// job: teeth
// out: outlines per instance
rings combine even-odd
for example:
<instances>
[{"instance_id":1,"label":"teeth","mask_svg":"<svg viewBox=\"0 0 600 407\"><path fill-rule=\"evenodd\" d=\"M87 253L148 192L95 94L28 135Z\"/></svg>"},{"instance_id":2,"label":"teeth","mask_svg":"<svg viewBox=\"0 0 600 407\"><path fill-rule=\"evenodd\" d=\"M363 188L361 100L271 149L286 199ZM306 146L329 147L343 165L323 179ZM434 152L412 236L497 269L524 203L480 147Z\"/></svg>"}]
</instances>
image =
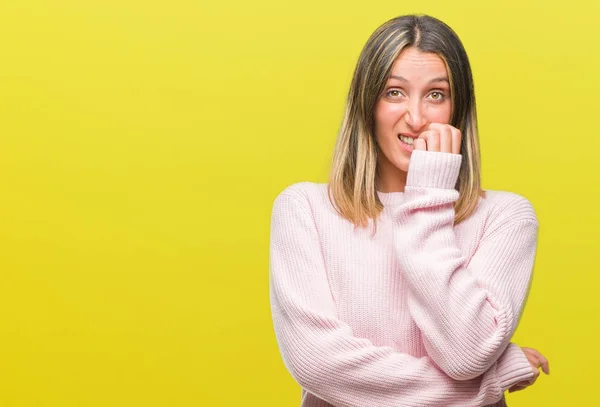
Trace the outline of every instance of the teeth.
<instances>
[{"instance_id":1,"label":"teeth","mask_svg":"<svg viewBox=\"0 0 600 407\"><path fill-rule=\"evenodd\" d=\"M414 139L412 138L401 135L399 137L401 141L402 141L407 144L412 145L414 144Z\"/></svg>"}]
</instances>

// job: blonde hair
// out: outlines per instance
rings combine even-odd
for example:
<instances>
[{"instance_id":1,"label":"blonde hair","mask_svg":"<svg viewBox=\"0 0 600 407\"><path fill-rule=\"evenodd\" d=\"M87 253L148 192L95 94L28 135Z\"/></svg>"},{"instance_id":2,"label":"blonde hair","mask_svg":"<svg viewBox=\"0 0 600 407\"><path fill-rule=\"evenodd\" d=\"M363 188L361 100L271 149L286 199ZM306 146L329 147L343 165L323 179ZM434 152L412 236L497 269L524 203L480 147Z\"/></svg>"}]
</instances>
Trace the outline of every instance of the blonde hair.
<instances>
[{"instance_id":1,"label":"blonde hair","mask_svg":"<svg viewBox=\"0 0 600 407\"><path fill-rule=\"evenodd\" d=\"M406 15L392 19L380 26L369 38L362 51L356 66L349 91L343 120L334 151L328 191L330 200L340 215L349 220L357 226L367 226L369 219L373 219L374 225L383 208L376 191L378 149L374 132L374 114L377 103L384 89L394 63L403 49L414 46L421 51L435 53L446 63L450 83L452 103L451 124L462 132L461 154L463 158L456 186L460 196L455 205L455 225L467 219L477 206L479 196L483 196L480 171L480 155L473 79L467 55L460 40L451 28L439 20L429 16Z\"/></svg>"}]
</instances>

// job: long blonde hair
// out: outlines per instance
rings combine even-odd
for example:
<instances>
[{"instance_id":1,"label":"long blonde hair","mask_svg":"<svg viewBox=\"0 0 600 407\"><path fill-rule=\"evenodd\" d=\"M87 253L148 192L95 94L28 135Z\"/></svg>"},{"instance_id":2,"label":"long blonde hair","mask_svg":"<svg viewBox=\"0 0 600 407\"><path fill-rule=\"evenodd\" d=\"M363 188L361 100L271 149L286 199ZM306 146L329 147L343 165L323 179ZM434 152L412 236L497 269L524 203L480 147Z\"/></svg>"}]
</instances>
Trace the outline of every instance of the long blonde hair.
<instances>
[{"instance_id":1,"label":"long blonde hair","mask_svg":"<svg viewBox=\"0 0 600 407\"><path fill-rule=\"evenodd\" d=\"M474 211L483 192L481 188L480 157L474 87L471 69L466 52L460 40L453 30L440 20L424 15L407 15L395 18L384 23L370 36L361 53L352 79L343 120L334 151L328 191L330 200L338 212L357 226L367 226L370 218L375 222L383 208L376 191L378 150L374 130L374 114L377 103L384 89L394 63L402 50L408 47L415 47L421 51L435 53L445 62L449 77L453 110L450 124L462 132L461 154L463 158L456 187L459 192L459 198L455 205L455 225L464 220Z\"/></svg>"}]
</instances>

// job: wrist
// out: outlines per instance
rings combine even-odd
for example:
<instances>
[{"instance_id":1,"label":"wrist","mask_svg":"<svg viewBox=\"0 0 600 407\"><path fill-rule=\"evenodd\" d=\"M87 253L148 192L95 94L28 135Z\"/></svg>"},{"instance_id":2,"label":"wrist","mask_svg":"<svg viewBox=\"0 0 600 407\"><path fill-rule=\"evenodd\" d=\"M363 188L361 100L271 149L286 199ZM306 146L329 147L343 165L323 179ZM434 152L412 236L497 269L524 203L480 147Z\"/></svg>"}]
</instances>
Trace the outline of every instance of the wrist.
<instances>
[{"instance_id":1,"label":"wrist","mask_svg":"<svg viewBox=\"0 0 600 407\"><path fill-rule=\"evenodd\" d=\"M407 187L432 188L447 189L454 189L456 185L463 157L459 154L418 150L414 150L411 155L406 184Z\"/></svg>"},{"instance_id":2,"label":"wrist","mask_svg":"<svg viewBox=\"0 0 600 407\"><path fill-rule=\"evenodd\" d=\"M530 380L534 376L534 372L529 361L519 346L511 342L498 360L496 368L500 385L503 391L504 391L510 388L518 382Z\"/></svg>"}]
</instances>

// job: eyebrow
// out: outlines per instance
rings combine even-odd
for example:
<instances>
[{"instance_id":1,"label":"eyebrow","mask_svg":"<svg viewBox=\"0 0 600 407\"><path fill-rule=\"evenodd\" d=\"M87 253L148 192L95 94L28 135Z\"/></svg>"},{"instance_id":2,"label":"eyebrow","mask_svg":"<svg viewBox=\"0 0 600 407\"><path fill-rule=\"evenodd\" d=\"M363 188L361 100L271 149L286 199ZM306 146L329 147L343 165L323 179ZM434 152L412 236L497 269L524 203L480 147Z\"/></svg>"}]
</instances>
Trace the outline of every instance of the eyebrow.
<instances>
[{"instance_id":1,"label":"eyebrow","mask_svg":"<svg viewBox=\"0 0 600 407\"><path fill-rule=\"evenodd\" d=\"M438 78L434 78L428 82L431 84L431 83L444 82L449 83L449 81L447 77L436 77ZM390 75L390 78L396 79L402 81L407 82L409 81L405 78L401 76L394 75Z\"/></svg>"}]
</instances>

